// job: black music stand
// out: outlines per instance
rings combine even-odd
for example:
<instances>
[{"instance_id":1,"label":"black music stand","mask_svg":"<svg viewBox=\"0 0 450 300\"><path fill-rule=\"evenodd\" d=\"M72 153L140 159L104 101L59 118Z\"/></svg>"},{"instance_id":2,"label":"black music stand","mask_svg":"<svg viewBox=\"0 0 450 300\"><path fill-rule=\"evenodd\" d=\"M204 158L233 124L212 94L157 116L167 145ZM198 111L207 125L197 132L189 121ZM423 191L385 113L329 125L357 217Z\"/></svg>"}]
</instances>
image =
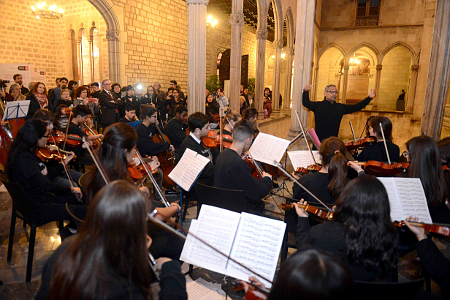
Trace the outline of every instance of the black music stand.
<instances>
[{"instance_id":1,"label":"black music stand","mask_svg":"<svg viewBox=\"0 0 450 300\"><path fill-rule=\"evenodd\" d=\"M19 101L16 101L6 102L5 113L2 120L6 121L14 119L24 118L27 117L28 111L29 110L30 100L23 100Z\"/></svg>"}]
</instances>

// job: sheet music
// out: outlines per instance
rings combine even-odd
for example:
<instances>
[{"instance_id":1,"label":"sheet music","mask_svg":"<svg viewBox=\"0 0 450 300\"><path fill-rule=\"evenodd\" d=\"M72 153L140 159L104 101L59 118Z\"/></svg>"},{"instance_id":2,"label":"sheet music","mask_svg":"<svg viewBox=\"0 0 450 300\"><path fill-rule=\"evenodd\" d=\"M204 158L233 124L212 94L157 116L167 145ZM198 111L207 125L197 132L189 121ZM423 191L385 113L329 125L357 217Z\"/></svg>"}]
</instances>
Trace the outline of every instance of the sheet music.
<instances>
[{"instance_id":1,"label":"sheet music","mask_svg":"<svg viewBox=\"0 0 450 300\"><path fill-rule=\"evenodd\" d=\"M197 178L203 169L210 160L207 158L188 148L187 148L185 152L182 157L178 163L168 176L184 190L189 191Z\"/></svg>"},{"instance_id":2,"label":"sheet music","mask_svg":"<svg viewBox=\"0 0 450 300\"><path fill-rule=\"evenodd\" d=\"M289 151L287 152L290 160L295 170L300 167L305 168L306 168L311 165L314 164L314 160L312 158L311 153L307 150L300 150L296 151ZM315 159L317 163L321 162L319 151L315 150L312 150Z\"/></svg>"},{"instance_id":3,"label":"sheet music","mask_svg":"<svg viewBox=\"0 0 450 300\"><path fill-rule=\"evenodd\" d=\"M278 162L280 161L291 141L283 139L267 134L260 132L254 141L249 151L251 155L255 160L275 166L274 160Z\"/></svg>"},{"instance_id":4,"label":"sheet music","mask_svg":"<svg viewBox=\"0 0 450 300\"><path fill-rule=\"evenodd\" d=\"M388 194L391 210L391 221L400 221L405 219L410 216L418 217L420 222L432 224L432 220L428 208L426 197L421 182L419 178L397 178L379 177L378 179L382 182L386 189Z\"/></svg>"},{"instance_id":5,"label":"sheet music","mask_svg":"<svg viewBox=\"0 0 450 300\"><path fill-rule=\"evenodd\" d=\"M192 220L191 226L189 231L198 237L204 240L209 244L229 256L236 231L240 220L241 214L227 210L207 205L202 205L198 220ZM227 258L188 234L186 241L184 245L180 259L186 262L220 273L225 274L226 270Z\"/></svg>"},{"instance_id":6,"label":"sheet music","mask_svg":"<svg viewBox=\"0 0 450 300\"><path fill-rule=\"evenodd\" d=\"M230 257L234 259L264 277L272 281L274 277L280 251L284 236L286 225L284 222L242 212L241 219L236 236ZM238 265L230 260L229 260L226 274L235 278L248 281L249 276L255 276L268 288L272 287L270 283Z\"/></svg>"},{"instance_id":7,"label":"sheet music","mask_svg":"<svg viewBox=\"0 0 450 300\"><path fill-rule=\"evenodd\" d=\"M187 278L186 286L186 290L188 295L188 299L207 300L223 300L224 296L220 295L217 291L209 289L209 288L199 283L198 280L194 281L188 281L188 279Z\"/></svg>"}]
</instances>

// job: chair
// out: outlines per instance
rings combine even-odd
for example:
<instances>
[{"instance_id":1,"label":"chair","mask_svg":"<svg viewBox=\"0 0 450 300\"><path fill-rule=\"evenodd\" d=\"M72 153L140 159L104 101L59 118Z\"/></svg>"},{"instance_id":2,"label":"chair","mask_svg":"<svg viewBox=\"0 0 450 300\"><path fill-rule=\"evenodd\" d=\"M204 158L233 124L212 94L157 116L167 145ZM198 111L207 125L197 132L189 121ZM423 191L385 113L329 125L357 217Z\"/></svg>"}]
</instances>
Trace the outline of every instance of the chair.
<instances>
[{"instance_id":1,"label":"chair","mask_svg":"<svg viewBox=\"0 0 450 300\"><path fill-rule=\"evenodd\" d=\"M68 203L66 203L66 209L69 214L74 222L78 230L80 230L84 221L76 216L72 210L70 208Z\"/></svg>"},{"instance_id":2,"label":"chair","mask_svg":"<svg viewBox=\"0 0 450 300\"><path fill-rule=\"evenodd\" d=\"M356 290L357 299L372 300L385 300L386 298L400 300L406 300L415 299L414 297L418 292L424 286L425 278L419 279L407 282L374 282L354 281Z\"/></svg>"},{"instance_id":3,"label":"chair","mask_svg":"<svg viewBox=\"0 0 450 300\"><path fill-rule=\"evenodd\" d=\"M88 171L84 173L80 178L78 182L78 184L82 189L86 190L87 183L90 176L92 172L93 171Z\"/></svg>"},{"instance_id":4,"label":"chair","mask_svg":"<svg viewBox=\"0 0 450 300\"><path fill-rule=\"evenodd\" d=\"M213 187L205 185L200 183L195 183L194 187L197 198L197 215L198 217L202 204L212 205L217 207L226 209L240 213L246 210L248 200L244 196L243 190L232 190Z\"/></svg>"},{"instance_id":5,"label":"chair","mask_svg":"<svg viewBox=\"0 0 450 300\"><path fill-rule=\"evenodd\" d=\"M30 282L31 278L35 243L36 231L37 226L38 227L46 224L50 222L37 222L35 213L32 207L31 202L26 194L18 184L8 181L7 176L1 173L0 179L5 186L12 199L13 204L11 220L10 233L7 256L7 262L11 263L13 245L16 221L16 216L23 221L24 229L27 223L30 227L29 244L29 249L27 263L26 282ZM59 221L58 227L61 233L63 227L63 221Z\"/></svg>"}]
</instances>

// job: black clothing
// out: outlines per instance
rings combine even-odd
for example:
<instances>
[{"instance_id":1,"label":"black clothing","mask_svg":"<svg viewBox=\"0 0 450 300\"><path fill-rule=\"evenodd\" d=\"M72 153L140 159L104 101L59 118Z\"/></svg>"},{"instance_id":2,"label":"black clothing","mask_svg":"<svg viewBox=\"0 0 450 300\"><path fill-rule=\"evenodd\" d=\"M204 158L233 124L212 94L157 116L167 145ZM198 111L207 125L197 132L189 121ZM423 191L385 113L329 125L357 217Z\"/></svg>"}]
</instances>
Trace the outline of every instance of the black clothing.
<instances>
[{"instance_id":1,"label":"black clothing","mask_svg":"<svg viewBox=\"0 0 450 300\"><path fill-rule=\"evenodd\" d=\"M206 149L201 143L197 143L197 141L192 138L189 134L183 141L178 151L178 156L175 162L176 165L182 157L187 148L188 148L208 158L211 154L210 150ZM213 185L214 175L214 166L211 160L205 167L196 182L199 182L206 185L211 186Z\"/></svg>"},{"instance_id":2,"label":"black clothing","mask_svg":"<svg viewBox=\"0 0 450 300\"><path fill-rule=\"evenodd\" d=\"M216 123L218 122L214 120L214 115L219 113L219 104L213 99L212 103L206 103L205 112L205 113L208 118L210 123Z\"/></svg>"},{"instance_id":3,"label":"black clothing","mask_svg":"<svg viewBox=\"0 0 450 300\"><path fill-rule=\"evenodd\" d=\"M356 160L365 162L371 160L383 162L388 162L385 148L383 141L370 145L364 148L360 154L356 158ZM386 140L386 144L388 149L389 157L391 162L398 162L400 155L400 150L398 146Z\"/></svg>"},{"instance_id":4,"label":"black clothing","mask_svg":"<svg viewBox=\"0 0 450 300\"><path fill-rule=\"evenodd\" d=\"M131 121L124 117L122 117L119 121L120 122L127 123L127 124L135 121L133 120Z\"/></svg>"},{"instance_id":5,"label":"black clothing","mask_svg":"<svg viewBox=\"0 0 450 300\"><path fill-rule=\"evenodd\" d=\"M59 99L57 102L57 106L56 106L55 110L57 113L57 108L58 106L63 104L67 106L68 107L74 103L70 100Z\"/></svg>"},{"instance_id":6,"label":"black clothing","mask_svg":"<svg viewBox=\"0 0 450 300\"><path fill-rule=\"evenodd\" d=\"M180 264L176 261L171 261L163 264L159 284L161 289L159 293L159 299L187 299L186 284L185 276L181 272ZM109 295L106 299L111 300L115 299L120 300L124 299L137 300L145 300L146 298L140 292L137 286L132 282L118 275L119 274L109 273L112 279L108 280L103 278L95 278L99 283L108 286ZM36 297L37 300L46 299L50 288L51 282L54 276L56 265L58 260L64 251L72 245L73 241L73 236L62 243L45 264L43 269L41 286Z\"/></svg>"},{"instance_id":7,"label":"black clothing","mask_svg":"<svg viewBox=\"0 0 450 300\"><path fill-rule=\"evenodd\" d=\"M433 223L450 224L450 211L448 207L444 204L439 207L431 206L433 205L428 204L430 215L432 219Z\"/></svg>"},{"instance_id":8,"label":"black clothing","mask_svg":"<svg viewBox=\"0 0 450 300\"><path fill-rule=\"evenodd\" d=\"M63 184L57 181L52 181L48 175L43 175L41 171L46 168L45 164L33 153L29 151L25 151L18 154L14 164L9 167L10 172L9 177L11 181L20 185L30 200L38 222L46 222L64 220L71 220L70 216L65 207L65 202L75 206L80 206L74 209L78 212L81 207L81 216L87 212L87 207L78 202L76 198L71 192L71 187ZM60 174L63 170L63 166L60 164L52 170L52 174Z\"/></svg>"},{"instance_id":9,"label":"black clothing","mask_svg":"<svg viewBox=\"0 0 450 300\"><path fill-rule=\"evenodd\" d=\"M345 225L342 223L325 221L325 223L311 227L306 217L299 217L296 236L296 244L298 251L311 248L318 248L330 252L343 261L347 265L354 280L365 281L374 281L380 277L381 272L367 271L363 265L350 264L350 263L347 257L347 250L345 230Z\"/></svg>"},{"instance_id":10,"label":"black clothing","mask_svg":"<svg viewBox=\"0 0 450 300\"><path fill-rule=\"evenodd\" d=\"M151 104L155 105L155 107L160 111L162 103L156 94L150 95L147 92L140 100L142 105L143 104Z\"/></svg>"},{"instance_id":11,"label":"black clothing","mask_svg":"<svg viewBox=\"0 0 450 300\"><path fill-rule=\"evenodd\" d=\"M167 142L163 143L155 143L152 139L153 135L157 134L157 129L152 124L148 127L141 123L137 126L136 131L138 135L137 148L141 155L144 157L147 155L152 156L156 155L168 149L171 145Z\"/></svg>"},{"instance_id":12,"label":"black clothing","mask_svg":"<svg viewBox=\"0 0 450 300\"><path fill-rule=\"evenodd\" d=\"M101 122L104 129L109 125L118 121L118 114L121 103L122 105L122 100L113 98L116 95L111 92L111 96L105 91L107 90L103 90L99 93L98 97L102 112L101 118Z\"/></svg>"},{"instance_id":13,"label":"black clothing","mask_svg":"<svg viewBox=\"0 0 450 300\"><path fill-rule=\"evenodd\" d=\"M183 129L183 123L182 123L174 118L168 122L164 131L164 132L167 136L174 147L176 152L179 149L183 141L186 137L186 133Z\"/></svg>"},{"instance_id":14,"label":"black clothing","mask_svg":"<svg viewBox=\"0 0 450 300\"><path fill-rule=\"evenodd\" d=\"M322 141L327 138L331 136L338 136L341 120L343 115L356 112L362 109L370 103L371 99L370 97L365 98L364 100L354 105L347 105L326 100L318 102L314 102L310 101L308 90L303 92L302 102L305 107L314 112L315 118L315 130L320 141Z\"/></svg>"},{"instance_id":15,"label":"black clothing","mask_svg":"<svg viewBox=\"0 0 450 300\"><path fill-rule=\"evenodd\" d=\"M42 108L41 107L40 104L33 94L30 94L26 96L26 100L30 100L29 108L26 119L32 118L36 111L37 111ZM53 106L49 98L48 100L48 104L47 108L48 110L53 112L54 107Z\"/></svg>"},{"instance_id":16,"label":"black clothing","mask_svg":"<svg viewBox=\"0 0 450 300\"><path fill-rule=\"evenodd\" d=\"M328 174L326 173L315 172L311 172L304 175L299 179L299 182L304 184L308 188L317 196L327 204L333 205L336 201L330 194L327 190L327 187L329 183ZM301 187L294 183L293 188L293 198L298 199L303 199L312 205L322 208L323 206L320 204L311 196L305 191Z\"/></svg>"},{"instance_id":17,"label":"black clothing","mask_svg":"<svg viewBox=\"0 0 450 300\"><path fill-rule=\"evenodd\" d=\"M127 105L128 104L130 103L134 105L136 109L136 115L139 119L140 113L140 101L136 96L132 96L130 97L126 96L122 98L122 102L124 102L120 105L119 112L120 116L122 119L125 115L125 109Z\"/></svg>"},{"instance_id":18,"label":"black clothing","mask_svg":"<svg viewBox=\"0 0 450 300\"><path fill-rule=\"evenodd\" d=\"M416 246L417 251L420 261L425 269L426 273L437 283L442 287L449 289L450 287L450 261L446 259L430 238L426 238L419 242Z\"/></svg>"},{"instance_id":19,"label":"black clothing","mask_svg":"<svg viewBox=\"0 0 450 300\"><path fill-rule=\"evenodd\" d=\"M215 169L214 178L214 186L220 188L238 190L243 190L245 198L248 200L245 211L253 211L262 212L264 205L262 198L268 194L272 187L272 182L270 177L264 177L260 180L253 177L247 163L238 155L236 151L229 149L224 149L217 158Z\"/></svg>"},{"instance_id":20,"label":"black clothing","mask_svg":"<svg viewBox=\"0 0 450 300\"><path fill-rule=\"evenodd\" d=\"M25 94L29 93L29 89L23 86L21 86L21 94L23 95L27 95Z\"/></svg>"},{"instance_id":21,"label":"black clothing","mask_svg":"<svg viewBox=\"0 0 450 300\"><path fill-rule=\"evenodd\" d=\"M73 134L79 136L80 138L87 137L87 136L80 127L72 122L71 121L68 125L68 135ZM81 146L83 145L82 141L81 143L78 147L74 148L70 147L66 144L67 151L68 150L70 150L74 152L77 157L77 161L80 161L84 155L85 155L87 150Z\"/></svg>"}]
</instances>

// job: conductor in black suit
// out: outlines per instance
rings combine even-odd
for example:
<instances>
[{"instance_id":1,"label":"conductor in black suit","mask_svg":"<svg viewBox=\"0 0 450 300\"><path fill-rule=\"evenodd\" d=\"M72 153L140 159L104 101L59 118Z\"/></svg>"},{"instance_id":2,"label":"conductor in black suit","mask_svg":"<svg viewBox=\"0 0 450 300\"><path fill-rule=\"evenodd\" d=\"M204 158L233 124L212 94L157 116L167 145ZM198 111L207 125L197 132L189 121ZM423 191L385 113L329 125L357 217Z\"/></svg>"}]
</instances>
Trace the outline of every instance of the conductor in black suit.
<instances>
[{"instance_id":1,"label":"conductor in black suit","mask_svg":"<svg viewBox=\"0 0 450 300\"><path fill-rule=\"evenodd\" d=\"M115 95L111 90L111 81L108 79L104 79L102 83L103 90L99 94L99 100L102 112L101 119L101 123L104 130L110 125L119 121L119 117L118 115L120 106L124 102L119 98L117 100Z\"/></svg>"}]
</instances>

